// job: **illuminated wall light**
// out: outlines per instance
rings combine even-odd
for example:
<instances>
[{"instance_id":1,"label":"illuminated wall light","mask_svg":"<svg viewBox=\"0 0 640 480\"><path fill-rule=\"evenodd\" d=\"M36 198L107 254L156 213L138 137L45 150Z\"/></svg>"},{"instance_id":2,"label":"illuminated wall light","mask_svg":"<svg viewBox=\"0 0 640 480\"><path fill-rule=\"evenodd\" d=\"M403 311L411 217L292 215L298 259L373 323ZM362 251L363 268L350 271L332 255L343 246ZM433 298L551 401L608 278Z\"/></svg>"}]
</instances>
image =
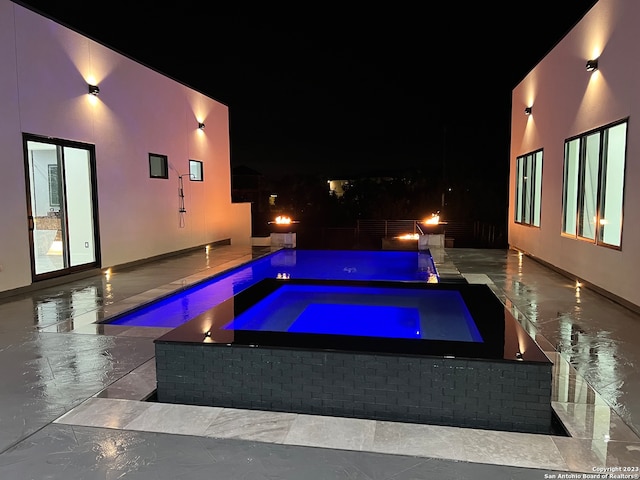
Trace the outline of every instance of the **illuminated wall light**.
<instances>
[{"instance_id":1,"label":"illuminated wall light","mask_svg":"<svg viewBox=\"0 0 640 480\"><path fill-rule=\"evenodd\" d=\"M525 107L524 112L526 116L531 115L532 111L532 107L528 106L529 107Z\"/></svg>"},{"instance_id":2,"label":"illuminated wall light","mask_svg":"<svg viewBox=\"0 0 640 480\"><path fill-rule=\"evenodd\" d=\"M98 96L100 92L100 88L96 85L88 84L88 92L89 94L97 97Z\"/></svg>"},{"instance_id":3,"label":"illuminated wall light","mask_svg":"<svg viewBox=\"0 0 640 480\"><path fill-rule=\"evenodd\" d=\"M198 123L198 127L200 130L204 130L205 126L206 125L202 122L200 122Z\"/></svg>"},{"instance_id":4,"label":"illuminated wall light","mask_svg":"<svg viewBox=\"0 0 640 480\"><path fill-rule=\"evenodd\" d=\"M598 60L596 59L591 59L586 62L586 69L588 72L592 72L598 69Z\"/></svg>"}]
</instances>

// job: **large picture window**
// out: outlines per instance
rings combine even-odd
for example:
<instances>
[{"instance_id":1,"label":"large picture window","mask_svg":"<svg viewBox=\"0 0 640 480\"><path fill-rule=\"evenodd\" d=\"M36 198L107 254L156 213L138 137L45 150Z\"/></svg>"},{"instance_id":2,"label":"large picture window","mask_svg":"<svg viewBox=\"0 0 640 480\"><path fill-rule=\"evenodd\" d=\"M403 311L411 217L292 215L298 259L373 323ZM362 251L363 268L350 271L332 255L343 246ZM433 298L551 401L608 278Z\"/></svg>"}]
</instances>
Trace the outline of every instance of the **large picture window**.
<instances>
[{"instance_id":1,"label":"large picture window","mask_svg":"<svg viewBox=\"0 0 640 480\"><path fill-rule=\"evenodd\" d=\"M542 149L516 158L516 188L515 211L515 222L538 227L540 226L541 209L542 163Z\"/></svg>"},{"instance_id":2,"label":"large picture window","mask_svg":"<svg viewBox=\"0 0 640 480\"><path fill-rule=\"evenodd\" d=\"M565 141L563 199L563 213L562 234L571 236L614 247L621 247L627 127L627 122L623 121Z\"/></svg>"}]
</instances>

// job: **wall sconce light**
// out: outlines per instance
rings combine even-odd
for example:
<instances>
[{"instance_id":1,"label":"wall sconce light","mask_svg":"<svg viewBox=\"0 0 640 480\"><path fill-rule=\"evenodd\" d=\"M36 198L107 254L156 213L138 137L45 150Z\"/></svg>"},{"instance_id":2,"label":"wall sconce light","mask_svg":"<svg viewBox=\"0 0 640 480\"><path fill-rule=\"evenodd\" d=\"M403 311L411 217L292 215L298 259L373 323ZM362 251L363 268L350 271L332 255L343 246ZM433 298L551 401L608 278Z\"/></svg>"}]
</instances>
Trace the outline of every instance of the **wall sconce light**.
<instances>
[{"instance_id":1,"label":"wall sconce light","mask_svg":"<svg viewBox=\"0 0 640 480\"><path fill-rule=\"evenodd\" d=\"M586 62L586 68L588 72L591 72L598 69L598 60L596 59L591 59Z\"/></svg>"},{"instance_id":2,"label":"wall sconce light","mask_svg":"<svg viewBox=\"0 0 640 480\"><path fill-rule=\"evenodd\" d=\"M206 125L202 122L200 122L198 123L198 127L200 130L204 130L205 126Z\"/></svg>"},{"instance_id":3,"label":"wall sconce light","mask_svg":"<svg viewBox=\"0 0 640 480\"><path fill-rule=\"evenodd\" d=\"M95 85L88 84L88 93L95 96L98 96L100 91L99 87Z\"/></svg>"},{"instance_id":4,"label":"wall sconce light","mask_svg":"<svg viewBox=\"0 0 640 480\"><path fill-rule=\"evenodd\" d=\"M525 107L524 111L525 115L529 116L532 112L532 107L528 106L529 107Z\"/></svg>"}]
</instances>

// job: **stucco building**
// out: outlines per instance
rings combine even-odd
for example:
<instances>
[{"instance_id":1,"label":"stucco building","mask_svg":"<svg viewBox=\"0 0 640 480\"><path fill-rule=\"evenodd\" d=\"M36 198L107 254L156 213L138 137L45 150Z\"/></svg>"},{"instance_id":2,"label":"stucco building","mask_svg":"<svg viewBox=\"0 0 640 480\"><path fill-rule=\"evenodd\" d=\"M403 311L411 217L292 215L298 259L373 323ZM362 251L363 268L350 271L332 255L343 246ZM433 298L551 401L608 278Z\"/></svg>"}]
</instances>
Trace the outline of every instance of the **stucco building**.
<instances>
[{"instance_id":1,"label":"stucco building","mask_svg":"<svg viewBox=\"0 0 640 480\"><path fill-rule=\"evenodd\" d=\"M633 309L640 309L640 249L640 190L637 186L640 179L640 125L632 119L640 112L640 56L637 45L637 20L640 16L640 3L633 0L599 0L576 25L530 72L512 92L510 176L509 245L566 274L575 285L587 284Z\"/></svg>"},{"instance_id":2,"label":"stucco building","mask_svg":"<svg viewBox=\"0 0 640 480\"><path fill-rule=\"evenodd\" d=\"M229 107L132 59L9 0L0 1L0 153L2 207L0 215L0 295L54 279L127 264L219 242L249 244L251 240L251 204L231 202Z\"/></svg>"}]
</instances>

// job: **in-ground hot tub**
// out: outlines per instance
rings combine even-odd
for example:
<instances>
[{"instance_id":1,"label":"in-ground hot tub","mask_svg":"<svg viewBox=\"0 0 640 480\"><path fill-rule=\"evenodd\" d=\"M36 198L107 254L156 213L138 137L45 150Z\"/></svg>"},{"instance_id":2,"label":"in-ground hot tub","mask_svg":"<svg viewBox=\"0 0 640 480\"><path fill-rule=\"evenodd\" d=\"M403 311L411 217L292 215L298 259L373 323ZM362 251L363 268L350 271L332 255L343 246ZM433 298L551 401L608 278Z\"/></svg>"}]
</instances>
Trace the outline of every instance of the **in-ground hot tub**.
<instances>
[{"instance_id":1,"label":"in-ground hot tub","mask_svg":"<svg viewBox=\"0 0 640 480\"><path fill-rule=\"evenodd\" d=\"M536 433L552 432L551 383L552 363L486 285L406 283L402 282L265 279L155 340L158 402L254 409L494 429Z\"/></svg>"}]
</instances>

